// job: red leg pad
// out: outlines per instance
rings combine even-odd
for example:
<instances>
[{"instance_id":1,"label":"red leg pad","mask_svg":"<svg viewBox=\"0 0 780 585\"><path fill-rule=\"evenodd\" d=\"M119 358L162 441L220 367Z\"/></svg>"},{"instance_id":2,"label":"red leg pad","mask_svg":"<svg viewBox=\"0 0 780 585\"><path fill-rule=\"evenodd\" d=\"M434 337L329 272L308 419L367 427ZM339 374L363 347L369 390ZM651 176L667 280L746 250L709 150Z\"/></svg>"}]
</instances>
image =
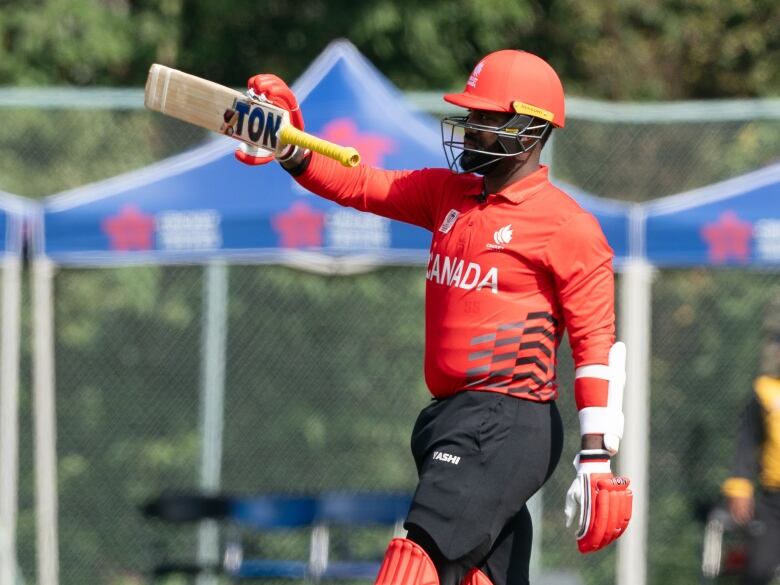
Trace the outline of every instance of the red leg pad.
<instances>
[{"instance_id":1,"label":"red leg pad","mask_svg":"<svg viewBox=\"0 0 780 585\"><path fill-rule=\"evenodd\" d=\"M490 579L481 570L477 568L472 568L466 575L463 580L462 585L493 585Z\"/></svg>"},{"instance_id":2,"label":"red leg pad","mask_svg":"<svg viewBox=\"0 0 780 585\"><path fill-rule=\"evenodd\" d=\"M439 585L439 579L435 566L424 549L410 540L403 538L395 538L390 542L374 585Z\"/></svg>"}]
</instances>

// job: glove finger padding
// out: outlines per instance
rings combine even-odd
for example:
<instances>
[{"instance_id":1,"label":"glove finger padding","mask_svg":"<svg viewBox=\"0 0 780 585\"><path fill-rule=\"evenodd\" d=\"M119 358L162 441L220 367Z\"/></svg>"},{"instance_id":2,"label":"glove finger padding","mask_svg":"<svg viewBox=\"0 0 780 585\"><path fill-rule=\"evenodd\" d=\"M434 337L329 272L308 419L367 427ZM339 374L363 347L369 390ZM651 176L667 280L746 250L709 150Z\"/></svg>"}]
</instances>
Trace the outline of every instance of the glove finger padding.
<instances>
[{"instance_id":1,"label":"glove finger padding","mask_svg":"<svg viewBox=\"0 0 780 585\"><path fill-rule=\"evenodd\" d=\"M290 113L290 121L297 128L302 131L304 130L304 122L301 110L294 94L287 84L277 76L272 74L259 74L250 78L247 83L247 87L257 95L265 95L266 99L273 104L286 110Z\"/></svg>"},{"instance_id":2,"label":"glove finger padding","mask_svg":"<svg viewBox=\"0 0 780 585\"><path fill-rule=\"evenodd\" d=\"M588 476L586 483L586 488L589 492L585 499L590 508L585 510L588 520L587 525L581 528L578 540L579 551L586 552L583 548L595 550L602 547L605 537L608 524L609 504L609 493L599 489L598 485L602 474Z\"/></svg>"},{"instance_id":3,"label":"glove finger padding","mask_svg":"<svg viewBox=\"0 0 780 585\"><path fill-rule=\"evenodd\" d=\"M273 161L276 158L272 155L268 156L267 155L259 156L260 150L247 144L241 143L234 153L236 158L241 162L245 164L254 166L263 165Z\"/></svg>"},{"instance_id":4,"label":"glove finger padding","mask_svg":"<svg viewBox=\"0 0 780 585\"><path fill-rule=\"evenodd\" d=\"M633 492L627 488L624 492L620 492L624 495L621 499L620 528L620 533L624 532L628 526L632 515ZM626 478L622 478L628 483L630 481Z\"/></svg>"},{"instance_id":5,"label":"glove finger padding","mask_svg":"<svg viewBox=\"0 0 780 585\"><path fill-rule=\"evenodd\" d=\"M628 487L630 482L627 478L603 474L593 474L589 478L590 497L585 498L586 502L590 504L591 509L586 511L585 517L590 519L582 534L578 536L578 547L581 553L594 552L606 546L619 537L625 530L631 518L632 494Z\"/></svg>"},{"instance_id":6,"label":"glove finger padding","mask_svg":"<svg viewBox=\"0 0 780 585\"><path fill-rule=\"evenodd\" d=\"M609 501L604 504L608 511L607 518L599 548L605 547L617 538L620 531L618 519L622 508L618 494L608 491L603 490L599 492L599 499Z\"/></svg>"}]
</instances>

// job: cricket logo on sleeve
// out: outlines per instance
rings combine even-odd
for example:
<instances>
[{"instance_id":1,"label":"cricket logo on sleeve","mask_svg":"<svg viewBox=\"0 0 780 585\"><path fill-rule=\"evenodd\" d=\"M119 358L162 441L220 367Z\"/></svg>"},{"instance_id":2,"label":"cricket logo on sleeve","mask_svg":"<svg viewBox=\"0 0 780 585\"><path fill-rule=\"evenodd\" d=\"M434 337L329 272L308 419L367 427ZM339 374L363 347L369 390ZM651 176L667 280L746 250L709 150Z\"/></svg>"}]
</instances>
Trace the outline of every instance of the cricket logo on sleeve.
<instances>
[{"instance_id":1,"label":"cricket logo on sleeve","mask_svg":"<svg viewBox=\"0 0 780 585\"><path fill-rule=\"evenodd\" d=\"M458 211L452 208L447 214L444 219L439 229L439 232L446 234L451 230L453 226L459 215Z\"/></svg>"},{"instance_id":2,"label":"cricket logo on sleeve","mask_svg":"<svg viewBox=\"0 0 780 585\"><path fill-rule=\"evenodd\" d=\"M224 121L221 127L221 132L226 135L269 150L274 151L277 145L277 134L282 121L282 117L251 100L235 99L231 108L226 109L222 116Z\"/></svg>"}]
</instances>

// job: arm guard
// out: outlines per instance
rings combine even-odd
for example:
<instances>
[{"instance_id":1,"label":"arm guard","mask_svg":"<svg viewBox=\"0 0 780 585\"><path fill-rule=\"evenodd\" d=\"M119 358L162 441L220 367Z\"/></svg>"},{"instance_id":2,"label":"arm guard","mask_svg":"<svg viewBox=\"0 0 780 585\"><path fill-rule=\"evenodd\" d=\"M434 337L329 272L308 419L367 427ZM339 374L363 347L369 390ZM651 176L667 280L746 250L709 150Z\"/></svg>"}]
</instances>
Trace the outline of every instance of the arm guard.
<instances>
[{"instance_id":1,"label":"arm guard","mask_svg":"<svg viewBox=\"0 0 780 585\"><path fill-rule=\"evenodd\" d=\"M626 358L626 348L624 343L618 341L609 350L609 365L588 365L577 368L575 372L575 379L582 379L587 378L607 381L608 386L606 406L588 406L579 410L580 431L581 435L590 434L604 434L604 444L611 456L618 452L620 439L622 438L624 426L624 416L622 410L623 395L626 378L625 368Z\"/></svg>"}]
</instances>

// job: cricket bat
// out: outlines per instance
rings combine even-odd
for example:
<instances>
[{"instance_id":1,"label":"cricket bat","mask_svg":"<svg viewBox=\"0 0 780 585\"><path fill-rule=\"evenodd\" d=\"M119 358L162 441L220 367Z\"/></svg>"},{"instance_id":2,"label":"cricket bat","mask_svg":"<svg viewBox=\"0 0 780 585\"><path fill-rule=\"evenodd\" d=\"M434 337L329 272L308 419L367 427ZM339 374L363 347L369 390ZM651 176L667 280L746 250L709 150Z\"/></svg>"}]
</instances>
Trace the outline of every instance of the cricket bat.
<instances>
[{"instance_id":1,"label":"cricket bat","mask_svg":"<svg viewBox=\"0 0 780 585\"><path fill-rule=\"evenodd\" d=\"M261 96L256 96L251 90L244 94L232 89L160 64L153 64L150 68L145 88L145 106L150 109L217 133L225 135L258 148L260 156L278 155L290 144L309 149L335 160L348 167L356 166L360 161L360 156L356 149L335 144L299 130L290 123L289 112L270 103Z\"/></svg>"}]
</instances>

